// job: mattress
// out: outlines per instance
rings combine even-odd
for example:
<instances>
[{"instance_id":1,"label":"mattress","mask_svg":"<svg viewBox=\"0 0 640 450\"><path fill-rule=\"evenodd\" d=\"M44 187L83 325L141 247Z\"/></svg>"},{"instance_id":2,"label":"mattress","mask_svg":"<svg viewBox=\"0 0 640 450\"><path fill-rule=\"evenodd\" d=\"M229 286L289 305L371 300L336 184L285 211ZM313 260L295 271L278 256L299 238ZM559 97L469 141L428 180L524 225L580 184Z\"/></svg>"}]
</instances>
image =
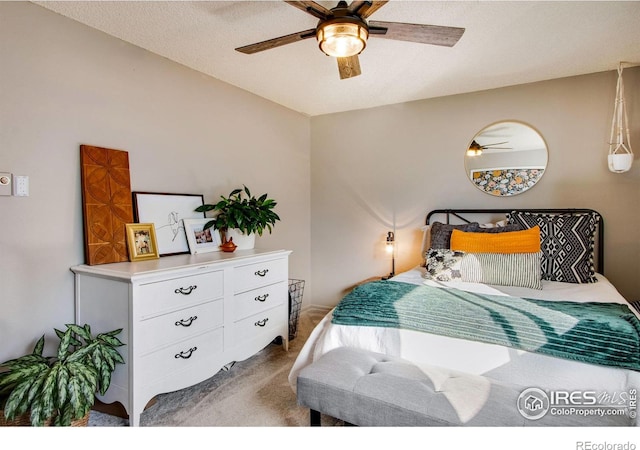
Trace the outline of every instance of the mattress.
<instances>
[{"instance_id":1,"label":"mattress","mask_svg":"<svg viewBox=\"0 0 640 450\"><path fill-rule=\"evenodd\" d=\"M331 310L315 328L303 346L289 374L289 381L293 389L300 370L331 350L340 347L354 347L398 357L411 361L426 372L433 372L434 368L485 377L525 388L534 387L552 390L594 390L612 393L640 387L640 373L631 370L588 364L496 345L402 329L374 327L337 325L331 323L332 315ZM417 284L428 284L446 289L452 287L469 291L497 295L507 295L546 300L559 300L579 302L598 302L628 304L611 283L602 274L597 274L598 282L579 284L544 281L542 290L461 282L438 282L425 279L423 267L417 267L396 276L391 280ZM631 308L639 318L638 312Z\"/></svg>"}]
</instances>

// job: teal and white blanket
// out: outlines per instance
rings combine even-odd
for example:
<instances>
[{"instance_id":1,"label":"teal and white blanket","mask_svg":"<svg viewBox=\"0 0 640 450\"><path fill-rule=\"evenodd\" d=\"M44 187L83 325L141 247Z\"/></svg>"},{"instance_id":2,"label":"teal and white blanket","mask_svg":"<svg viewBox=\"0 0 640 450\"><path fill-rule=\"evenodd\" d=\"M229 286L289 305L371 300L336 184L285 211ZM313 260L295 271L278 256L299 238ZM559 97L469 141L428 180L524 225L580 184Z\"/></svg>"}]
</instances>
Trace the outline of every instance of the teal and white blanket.
<instances>
[{"instance_id":1,"label":"teal and white blanket","mask_svg":"<svg viewBox=\"0 0 640 450\"><path fill-rule=\"evenodd\" d=\"M577 361L640 371L640 321L627 305L612 303L577 303L572 301L544 300L469 292L453 288L444 289L431 286L394 281L376 281L359 286L345 296L333 311L332 324L385 327L413 330L444 336L500 345Z\"/></svg>"}]
</instances>

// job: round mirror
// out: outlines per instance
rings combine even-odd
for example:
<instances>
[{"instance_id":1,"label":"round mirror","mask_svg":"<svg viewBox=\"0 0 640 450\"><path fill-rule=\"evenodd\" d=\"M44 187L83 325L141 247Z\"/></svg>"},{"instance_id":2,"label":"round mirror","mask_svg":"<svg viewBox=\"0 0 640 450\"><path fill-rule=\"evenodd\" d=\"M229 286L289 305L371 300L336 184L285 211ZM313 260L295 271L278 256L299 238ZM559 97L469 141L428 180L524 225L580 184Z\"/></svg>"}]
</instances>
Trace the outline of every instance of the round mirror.
<instances>
[{"instance_id":1,"label":"round mirror","mask_svg":"<svg viewBox=\"0 0 640 450\"><path fill-rule=\"evenodd\" d=\"M547 145L540 133L527 124L516 121L502 121L490 125L484 128L474 136L465 152L465 170L470 180L477 188L486 193L495 196L510 196L522 193L534 186L542 177L546 168L548 159Z\"/></svg>"}]
</instances>

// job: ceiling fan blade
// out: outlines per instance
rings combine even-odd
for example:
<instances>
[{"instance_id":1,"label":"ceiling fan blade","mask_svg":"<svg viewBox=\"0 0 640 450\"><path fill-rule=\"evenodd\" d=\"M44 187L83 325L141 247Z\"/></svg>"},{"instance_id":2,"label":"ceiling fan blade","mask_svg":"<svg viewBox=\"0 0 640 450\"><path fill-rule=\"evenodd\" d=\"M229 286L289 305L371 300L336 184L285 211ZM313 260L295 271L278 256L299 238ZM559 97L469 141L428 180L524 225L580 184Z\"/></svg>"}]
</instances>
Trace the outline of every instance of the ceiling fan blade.
<instances>
[{"instance_id":1,"label":"ceiling fan blade","mask_svg":"<svg viewBox=\"0 0 640 450\"><path fill-rule=\"evenodd\" d=\"M360 17L364 19L369 17L383 6L388 3L388 0L384 1L375 1L355 2L352 3L365 3L362 5L358 5L358 8L356 10Z\"/></svg>"},{"instance_id":2,"label":"ceiling fan blade","mask_svg":"<svg viewBox=\"0 0 640 450\"><path fill-rule=\"evenodd\" d=\"M500 142L489 144L483 145L480 147L486 148L493 147L499 145L505 144L509 142L510 141L503 141L505 142Z\"/></svg>"},{"instance_id":3,"label":"ceiling fan blade","mask_svg":"<svg viewBox=\"0 0 640 450\"><path fill-rule=\"evenodd\" d=\"M312 15L317 18L322 20L326 20L332 13L330 10L319 4L313 1L289 1L285 0L286 3Z\"/></svg>"},{"instance_id":4,"label":"ceiling fan blade","mask_svg":"<svg viewBox=\"0 0 640 450\"><path fill-rule=\"evenodd\" d=\"M464 28L441 26L391 22L369 21L369 30L370 36L382 38L435 45L451 47L455 45L462 36L465 30Z\"/></svg>"},{"instance_id":5,"label":"ceiling fan blade","mask_svg":"<svg viewBox=\"0 0 640 450\"><path fill-rule=\"evenodd\" d=\"M353 77L361 75L361 70L358 55L354 55L349 57L338 57L337 59L340 79L344 79Z\"/></svg>"},{"instance_id":6,"label":"ceiling fan blade","mask_svg":"<svg viewBox=\"0 0 640 450\"><path fill-rule=\"evenodd\" d=\"M251 54L296 42L310 38L315 37L315 29L311 29L300 32L267 40L260 42L237 48L234 50L247 54Z\"/></svg>"},{"instance_id":7,"label":"ceiling fan blade","mask_svg":"<svg viewBox=\"0 0 640 450\"><path fill-rule=\"evenodd\" d=\"M357 14L359 11L359 9L369 2L365 1L361 1L355 0L350 3L348 7L349 12L353 14Z\"/></svg>"}]
</instances>

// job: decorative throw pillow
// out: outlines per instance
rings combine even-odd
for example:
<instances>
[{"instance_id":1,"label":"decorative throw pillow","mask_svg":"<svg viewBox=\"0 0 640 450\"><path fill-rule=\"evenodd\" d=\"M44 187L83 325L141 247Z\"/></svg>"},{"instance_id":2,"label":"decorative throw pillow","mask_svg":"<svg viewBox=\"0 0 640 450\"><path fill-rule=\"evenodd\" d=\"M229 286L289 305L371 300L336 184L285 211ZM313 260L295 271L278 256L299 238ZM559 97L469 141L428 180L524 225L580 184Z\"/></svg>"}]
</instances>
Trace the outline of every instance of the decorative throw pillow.
<instances>
[{"instance_id":1,"label":"decorative throw pillow","mask_svg":"<svg viewBox=\"0 0 640 450\"><path fill-rule=\"evenodd\" d=\"M486 226L482 226L474 232L493 233L498 233L515 231L519 231L525 229L519 224L513 224L499 225L497 224L493 227Z\"/></svg>"},{"instance_id":2,"label":"decorative throw pillow","mask_svg":"<svg viewBox=\"0 0 640 450\"><path fill-rule=\"evenodd\" d=\"M596 282L594 259L595 237L599 215L595 212L554 214L514 211L507 214L509 223L517 223L526 228L540 226L540 232L542 257L541 261L542 279L546 280L573 283L589 283Z\"/></svg>"},{"instance_id":3,"label":"decorative throw pillow","mask_svg":"<svg viewBox=\"0 0 640 450\"><path fill-rule=\"evenodd\" d=\"M460 264L461 260L464 255L464 252L455 252L448 249L429 249L426 253L426 277L439 281L461 281Z\"/></svg>"},{"instance_id":4,"label":"decorative throw pillow","mask_svg":"<svg viewBox=\"0 0 640 450\"><path fill-rule=\"evenodd\" d=\"M514 286L535 289L542 289L541 274L541 252L535 253L512 253L508 254L496 253L466 253L460 262L461 281L481 283L504 286Z\"/></svg>"},{"instance_id":5,"label":"decorative throw pillow","mask_svg":"<svg viewBox=\"0 0 640 450\"><path fill-rule=\"evenodd\" d=\"M450 249L471 253L536 253L540 251L540 226L535 226L525 230L499 233L465 232L458 230L452 230Z\"/></svg>"},{"instance_id":6,"label":"decorative throw pillow","mask_svg":"<svg viewBox=\"0 0 640 450\"><path fill-rule=\"evenodd\" d=\"M467 224L455 225L445 224L438 222L434 222L430 227L430 233L431 239L430 244L430 248L435 249L450 249L450 240L452 231L455 229L463 231L476 231L480 229L479 223L475 222Z\"/></svg>"}]
</instances>

